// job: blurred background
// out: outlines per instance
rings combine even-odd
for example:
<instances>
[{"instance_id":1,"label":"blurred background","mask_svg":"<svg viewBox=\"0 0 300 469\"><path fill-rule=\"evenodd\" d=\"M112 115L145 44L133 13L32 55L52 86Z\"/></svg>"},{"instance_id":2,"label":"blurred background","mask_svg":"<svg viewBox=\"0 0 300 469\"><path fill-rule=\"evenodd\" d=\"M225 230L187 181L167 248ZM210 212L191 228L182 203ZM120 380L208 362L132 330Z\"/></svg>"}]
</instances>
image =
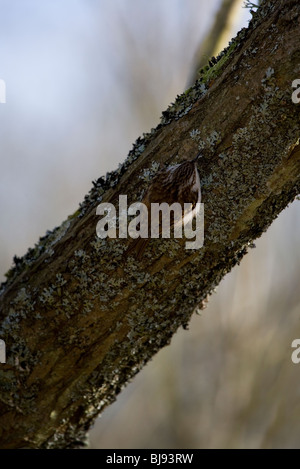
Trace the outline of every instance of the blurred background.
<instances>
[{"instance_id":1,"label":"blurred background","mask_svg":"<svg viewBox=\"0 0 300 469\"><path fill-rule=\"evenodd\" d=\"M0 150L1 160L0 183L0 280L11 266L13 255L22 256L46 231L58 225L73 212L90 188L92 180L117 167L125 158L136 138L158 124L160 114L192 81L196 62L208 60L203 44L212 41L217 49L224 47L237 30L248 24L250 13L239 0L191 0L43 0L0 0L1 21L0 36L0 78L6 81L6 104L0 104ZM178 331L170 346L160 351L97 421L90 434L91 448L300 448L300 365L291 363L292 341L300 336L300 292L299 285L300 263L300 201L295 201L279 217L237 268L224 279L201 316L194 316L188 331ZM219 16L228 20L225 26L218 25L218 10L231 3L231 12ZM223 30L222 41L216 41L218 28Z\"/></svg>"}]
</instances>

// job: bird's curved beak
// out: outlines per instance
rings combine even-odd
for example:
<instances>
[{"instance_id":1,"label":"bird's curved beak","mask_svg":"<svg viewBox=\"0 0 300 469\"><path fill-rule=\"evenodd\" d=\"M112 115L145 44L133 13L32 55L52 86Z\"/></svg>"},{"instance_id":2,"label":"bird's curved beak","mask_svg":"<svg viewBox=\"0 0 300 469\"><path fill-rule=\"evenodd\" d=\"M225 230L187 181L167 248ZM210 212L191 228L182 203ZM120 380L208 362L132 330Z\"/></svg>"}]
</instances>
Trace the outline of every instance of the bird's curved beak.
<instances>
[{"instance_id":1,"label":"bird's curved beak","mask_svg":"<svg viewBox=\"0 0 300 469\"><path fill-rule=\"evenodd\" d=\"M196 162L201 156L202 158L202 154L200 151L197 155L192 161Z\"/></svg>"}]
</instances>

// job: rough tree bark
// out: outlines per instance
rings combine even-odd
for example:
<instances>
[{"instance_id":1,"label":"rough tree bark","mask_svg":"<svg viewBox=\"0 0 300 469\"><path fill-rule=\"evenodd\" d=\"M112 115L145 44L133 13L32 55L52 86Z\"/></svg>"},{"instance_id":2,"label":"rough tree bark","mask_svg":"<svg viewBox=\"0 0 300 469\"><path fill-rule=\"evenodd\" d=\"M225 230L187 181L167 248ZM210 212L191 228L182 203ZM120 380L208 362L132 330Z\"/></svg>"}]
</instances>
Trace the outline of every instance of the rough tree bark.
<instances>
[{"instance_id":1,"label":"rough tree bark","mask_svg":"<svg viewBox=\"0 0 300 469\"><path fill-rule=\"evenodd\" d=\"M77 212L55 230L46 234L22 259L15 259L15 264L1 290L0 304L1 335L7 346L7 364L0 364L0 431L2 448L70 448L80 444L91 423L103 408L113 401L122 388L160 348L170 343L171 337L181 325L186 327L195 308L201 308L207 296L233 266L239 262L253 242L300 191L299 105L292 103L292 81L300 76L300 3L296 0L265 0L251 22L219 57L216 65L203 71L201 78L164 113L160 126L137 141L122 167L97 181ZM198 164L202 185L202 200L205 205L205 242L202 250L185 251L182 240L151 240L143 259L138 262L132 257L125 261L121 256L129 243L125 239L101 240L96 237L96 208L100 201L108 201L117 205L119 194L127 194L129 203L140 199L156 168L155 163L170 164L194 157L200 147L204 153Z\"/></svg>"}]
</instances>

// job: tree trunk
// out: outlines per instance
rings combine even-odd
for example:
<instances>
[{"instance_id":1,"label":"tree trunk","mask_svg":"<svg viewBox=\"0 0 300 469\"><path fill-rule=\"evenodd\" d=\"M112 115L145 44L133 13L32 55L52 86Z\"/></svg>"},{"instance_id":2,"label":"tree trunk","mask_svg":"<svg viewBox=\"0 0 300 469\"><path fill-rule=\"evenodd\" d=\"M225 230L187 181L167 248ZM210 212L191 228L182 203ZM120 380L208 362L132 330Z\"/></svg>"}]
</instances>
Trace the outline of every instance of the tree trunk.
<instances>
[{"instance_id":1,"label":"tree trunk","mask_svg":"<svg viewBox=\"0 0 300 469\"><path fill-rule=\"evenodd\" d=\"M0 364L0 428L1 448L71 448L81 444L89 427L99 413L114 400L122 388L160 348L170 343L171 337L181 325L186 327L195 308L202 308L206 298L230 269L239 262L255 238L261 235L278 215L300 191L299 105L292 102L292 80L299 78L300 3L295 0L265 1L253 17L248 29L242 30L211 68L203 70L201 78L164 113L160 126L137 141L122 167L97 181L77 212L52 232L48 232L22 259L15 259L15 266L8 274L8 281L2 286L0 300L1 338L6 344L7 364ZM133 257L123 258L129 242L125 239L99 239L96 235L96 207L100 202L110 202L117 206L119 194L128 194L128 204L141 199L157 166L153 163L171 164L195 157L199 148L204 154L198 163L205 214L205 240L202 249L190 251L183 248L184 240L151 240L142 259L138 261Z\"/></svg>"}]
</instances>

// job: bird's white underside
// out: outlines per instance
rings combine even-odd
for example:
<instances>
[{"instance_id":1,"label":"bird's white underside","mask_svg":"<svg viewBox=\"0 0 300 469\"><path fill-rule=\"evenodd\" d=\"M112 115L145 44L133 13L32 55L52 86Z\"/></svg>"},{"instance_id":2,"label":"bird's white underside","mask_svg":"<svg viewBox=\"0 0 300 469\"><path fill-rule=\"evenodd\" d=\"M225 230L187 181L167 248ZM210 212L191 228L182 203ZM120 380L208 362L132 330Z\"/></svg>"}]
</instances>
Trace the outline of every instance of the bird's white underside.
<instances>
[{"instance_id":1,"label":"bird's white underside","mask_svg":"<svg viewBox=\"0 0 300 469\"><path fill-rule=\"evenodd\" d=\"M201 186L199 172L196 163L195 164L195 173L193 173L190 179L190 181L191 185L195 177L195 182L192 187L192 191L197 192L198 192L198 197L196 206L192 209L187 211L184 216L182 220L178 220L173 226L177 226L182 223L185 224L191 221L196 215L200 211L201 195Z\"/></svg>"}]
</instances>

